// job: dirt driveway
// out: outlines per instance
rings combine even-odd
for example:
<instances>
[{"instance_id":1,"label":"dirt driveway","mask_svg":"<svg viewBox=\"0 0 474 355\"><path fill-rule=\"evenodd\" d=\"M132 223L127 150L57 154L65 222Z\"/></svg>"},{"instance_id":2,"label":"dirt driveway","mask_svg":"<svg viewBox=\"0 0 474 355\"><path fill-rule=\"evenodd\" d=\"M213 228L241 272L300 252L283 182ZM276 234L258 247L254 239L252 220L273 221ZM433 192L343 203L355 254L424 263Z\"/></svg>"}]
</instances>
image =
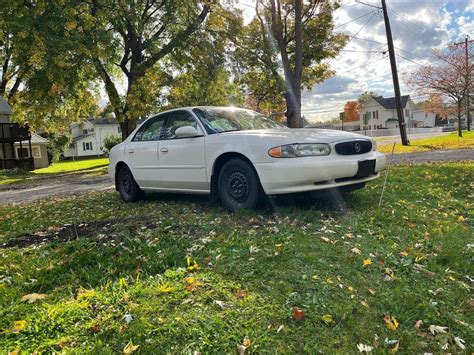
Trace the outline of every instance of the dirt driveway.
<instances>
[{"instance_id":1,"label":"dirt driveway","mask_svg":"<svg viewBox=\"0 0 474 355\"><path fill-rule=\"evenodd\" d=\"M114 187L108 176L99 176L91 177L84 176L80 177L76 176L70 176L68 177L45 179L40 183L32 185L19 185L8 188L2 187L0 190L0 204L14 204L34 201L43 198L57 196L62 196L75 194L79 194L87 192L112 190ZM440 161L455 161L470 160L474 161L474 149L462 149L460 150L438 151L416 153L400 154L395 154L392 161L393 164L418 163Z\"/></svg>"}]
</instances>

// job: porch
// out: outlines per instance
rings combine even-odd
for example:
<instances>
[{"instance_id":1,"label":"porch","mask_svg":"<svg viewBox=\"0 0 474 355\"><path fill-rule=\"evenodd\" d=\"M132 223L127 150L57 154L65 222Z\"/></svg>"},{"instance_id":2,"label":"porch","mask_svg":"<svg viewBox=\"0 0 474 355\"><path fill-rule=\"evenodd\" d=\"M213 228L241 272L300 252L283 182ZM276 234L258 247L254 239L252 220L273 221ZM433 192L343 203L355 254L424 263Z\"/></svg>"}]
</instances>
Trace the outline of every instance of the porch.
<instances>
[{"instance_id":1,"label":"porch","mask_svg":"<svg viewBox=\"0 0 474 355\"><path fill-rule=\"evenodd\" d=\"M31 145L31 137L28 125L22 126L17 123L0 123L0 169L12 169L16 168L29 171L34 169L34 162ZM19 154L18 158L15 154L14 146L17 141L20 145ZM29 155L24 154L25 150L29 151ZM28 143L23 145L24 142Z\"/></svg>"}]
</instances>

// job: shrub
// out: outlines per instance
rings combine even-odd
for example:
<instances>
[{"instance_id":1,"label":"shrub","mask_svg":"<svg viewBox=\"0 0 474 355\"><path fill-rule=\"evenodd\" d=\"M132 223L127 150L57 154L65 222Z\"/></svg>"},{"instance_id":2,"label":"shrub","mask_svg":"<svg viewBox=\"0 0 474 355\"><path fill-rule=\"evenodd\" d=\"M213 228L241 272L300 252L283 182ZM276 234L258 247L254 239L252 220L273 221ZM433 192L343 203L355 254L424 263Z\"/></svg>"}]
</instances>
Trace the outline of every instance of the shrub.
<instances>
[{"instance_id":1,"label":"shrub","mask_svg":"<svg viewBox=\"0 0 474 355\"><path fill-rule=\"evenodd\" d=\"M107 153L116 145L122 142L122 137L118 135L107 135L104 139L104 149Z\"/></svg>"}]
</instances>

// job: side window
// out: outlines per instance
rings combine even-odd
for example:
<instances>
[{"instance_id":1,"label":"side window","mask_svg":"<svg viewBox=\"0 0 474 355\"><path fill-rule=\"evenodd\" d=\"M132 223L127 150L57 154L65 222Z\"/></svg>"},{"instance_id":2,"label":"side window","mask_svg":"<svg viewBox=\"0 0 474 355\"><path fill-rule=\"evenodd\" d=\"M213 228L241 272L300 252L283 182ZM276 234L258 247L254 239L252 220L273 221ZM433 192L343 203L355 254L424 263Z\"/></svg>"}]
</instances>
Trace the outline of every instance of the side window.
<instances>
[{"instance_id":1,"label":"side window","mask_svg":"<svg viewBox=\"0 0 474 355\"><path fill-rule=\"evenodd\" d=\"M176 139L175 133L176 129L180 127L187 126L191 126L195 128L199 131L201 130L196 121L190 113L185 111L176 111L171 113L171 117L166 127L165 132L165 139Z\"/></svg>"},{"instance_id":2,"label":"side window","mask_svg":"<svg viewBox=\"0 0 474 355\"><path fill-rule=\"evenodd\" d=\"M132 141L155 141L163 139L163 133L164 133L163 129L164 125L167 115L162 115L156 116L146 121L143 125L138 131L135 135Z\"/></svg>"}]
</instances>

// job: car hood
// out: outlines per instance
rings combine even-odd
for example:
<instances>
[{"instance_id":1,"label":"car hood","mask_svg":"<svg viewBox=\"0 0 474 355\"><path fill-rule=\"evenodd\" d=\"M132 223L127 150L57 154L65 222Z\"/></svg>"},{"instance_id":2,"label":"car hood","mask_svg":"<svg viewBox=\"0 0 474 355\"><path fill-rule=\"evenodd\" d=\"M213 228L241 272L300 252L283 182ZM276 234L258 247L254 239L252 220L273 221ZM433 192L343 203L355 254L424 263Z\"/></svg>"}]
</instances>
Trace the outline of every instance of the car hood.
<instances>
[{"instance_id":1,"label":"car hood","mask_svg":"<svg viewBox=\"0 0 474 355\"><path fill-rule=\"evenodd\" d=\"M250 130L238 131L223 133L221 135L253 137L280 139L288 143L332 143L337 141L355 139L360 139L371 140L367 137L359 134L348 132L334 130L306 128L296 129L298 128L292 129L288 128L286 129L272 129Z\"/></svg>"}]
</instances>

